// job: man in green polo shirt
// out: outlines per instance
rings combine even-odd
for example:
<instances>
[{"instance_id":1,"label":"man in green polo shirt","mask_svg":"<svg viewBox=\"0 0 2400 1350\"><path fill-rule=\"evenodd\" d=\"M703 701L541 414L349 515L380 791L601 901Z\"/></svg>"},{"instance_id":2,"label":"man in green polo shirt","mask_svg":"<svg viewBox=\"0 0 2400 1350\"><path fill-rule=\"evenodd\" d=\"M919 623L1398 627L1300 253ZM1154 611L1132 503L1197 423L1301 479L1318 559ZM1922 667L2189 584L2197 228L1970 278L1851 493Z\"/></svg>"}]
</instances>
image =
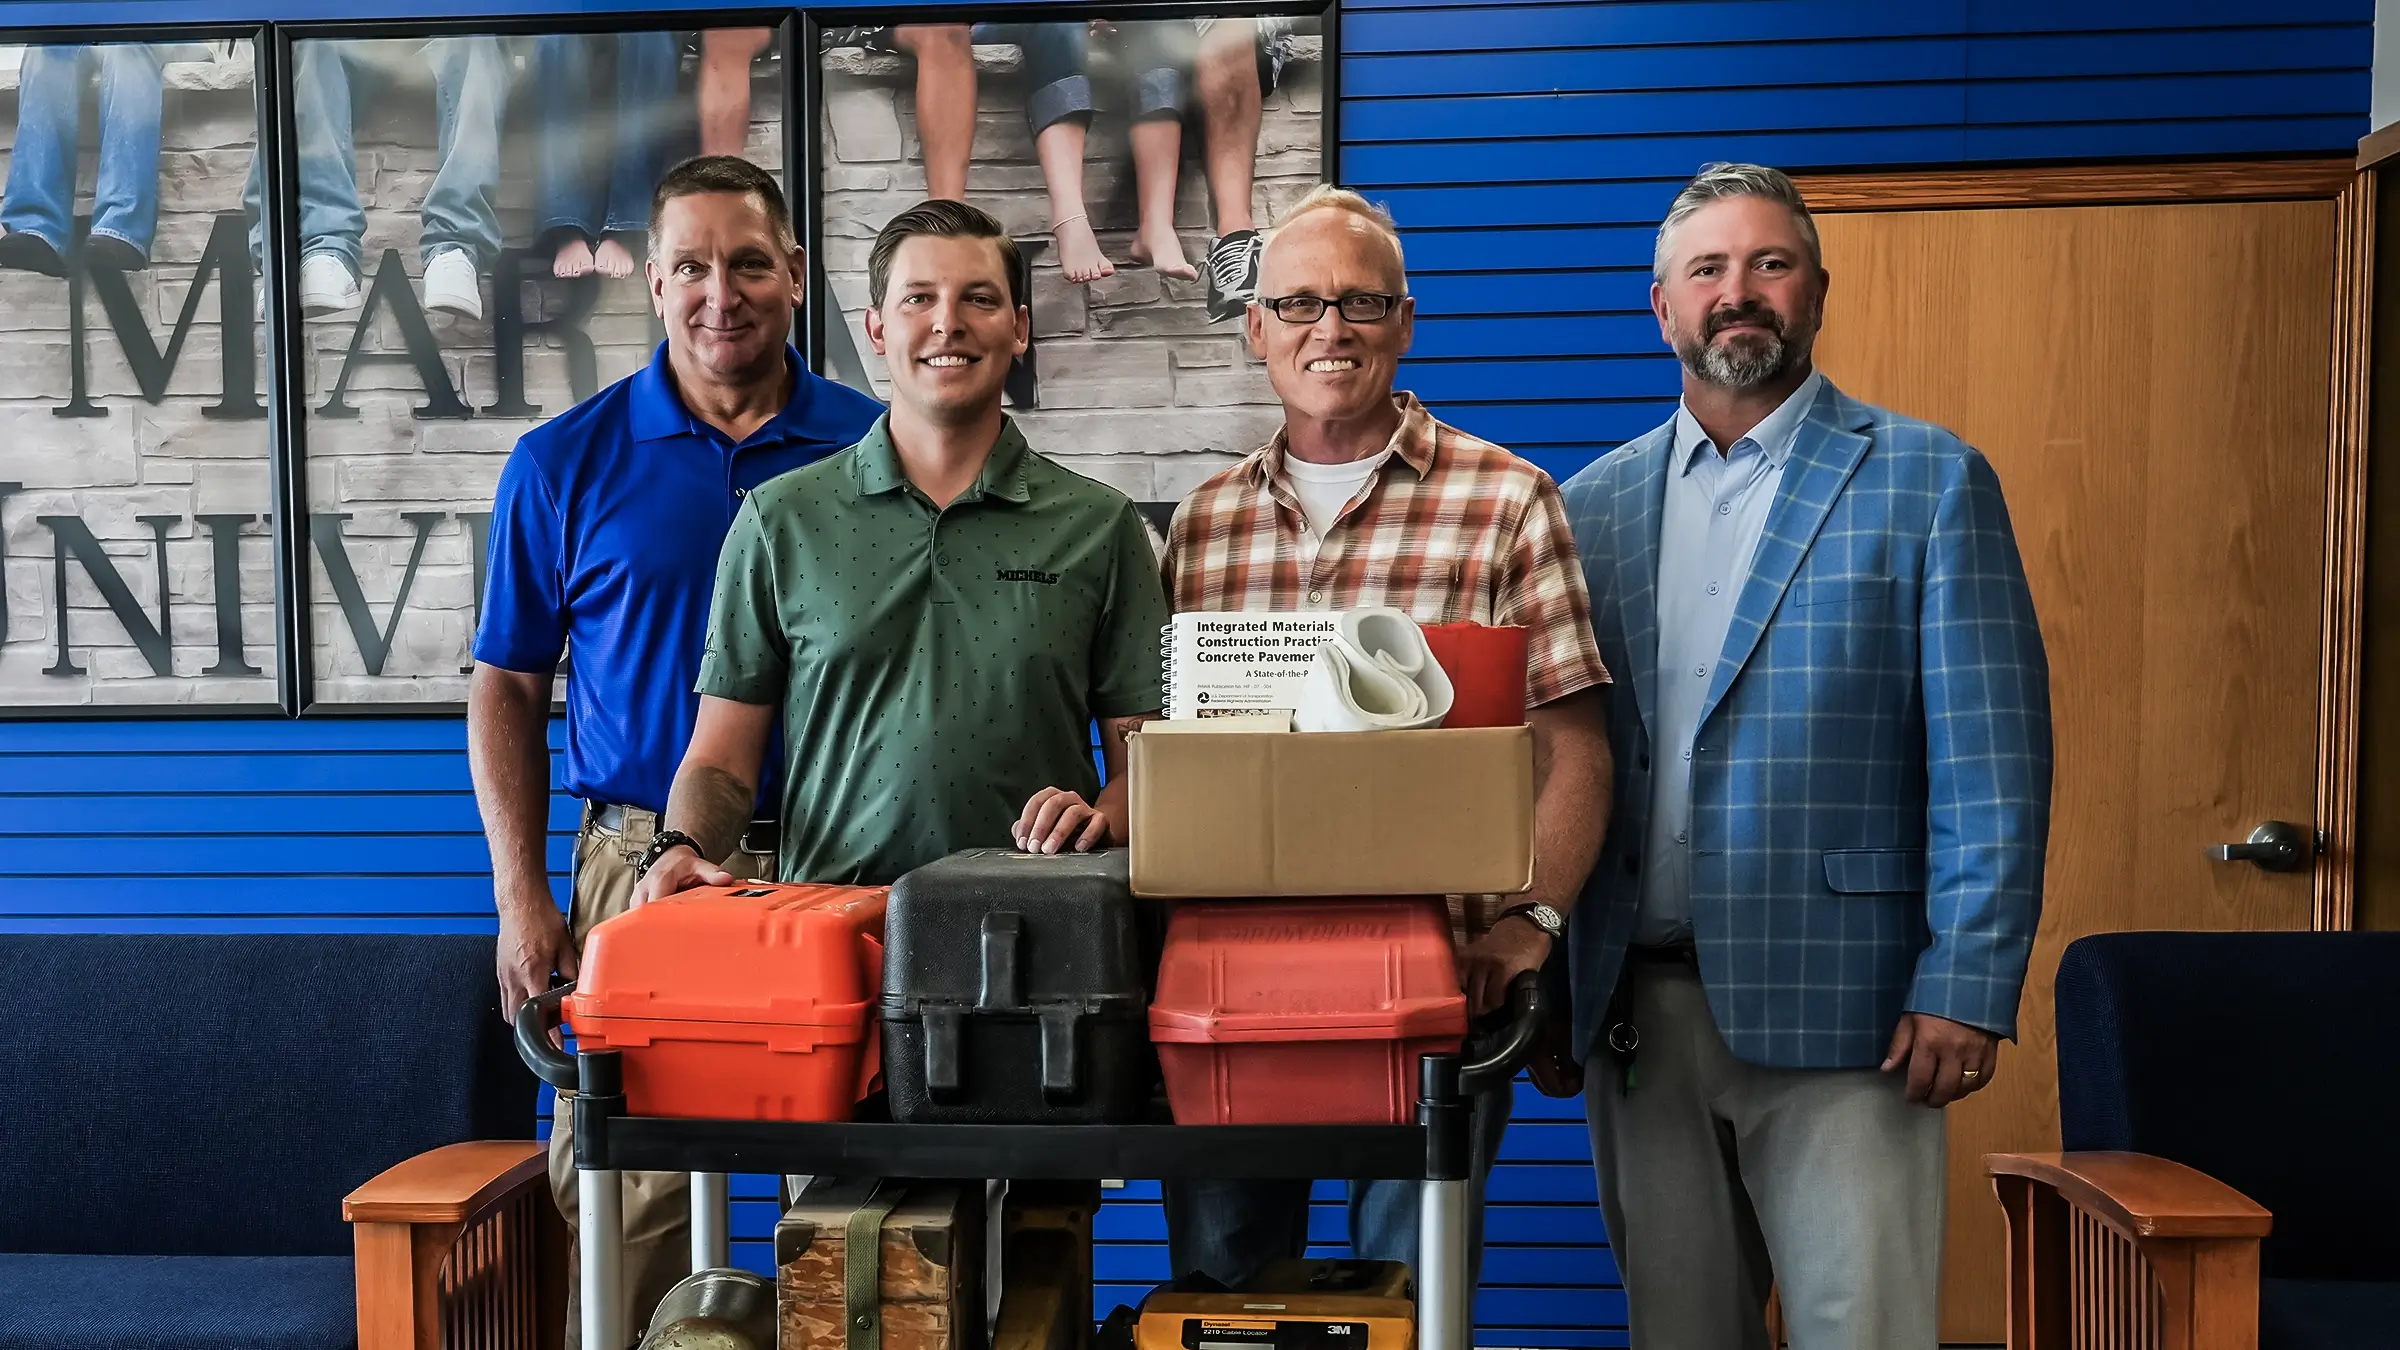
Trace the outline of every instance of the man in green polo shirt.
<instances>
[{"instance_id":1,"label":"man in green polo shirt","mask_svg":"<svg viewBox=\"0 0 2400 1350\"><path fill-rule=\"evenodd\" d=\"M872 246L866 335L891 368L891 409L855 447L767 482L747 497L721 554L698 690L702 708L634 902L733 879L705 859L725 855L749 819L762 756L780 710L786 749L780 874L784 880L877 885L958 849L1010 842L1043 853L1127 842L1126 736L1161 707L1159 633L1169 614L1152 548L1130 500L1035 453L1002 409L1002 382L1030 339L1016 246L993 217L961 202L931 201L894 218ZM1109 785L1101 789L1089 751L1089 724L1100 721Z\"/></svg>"}]
</instances>

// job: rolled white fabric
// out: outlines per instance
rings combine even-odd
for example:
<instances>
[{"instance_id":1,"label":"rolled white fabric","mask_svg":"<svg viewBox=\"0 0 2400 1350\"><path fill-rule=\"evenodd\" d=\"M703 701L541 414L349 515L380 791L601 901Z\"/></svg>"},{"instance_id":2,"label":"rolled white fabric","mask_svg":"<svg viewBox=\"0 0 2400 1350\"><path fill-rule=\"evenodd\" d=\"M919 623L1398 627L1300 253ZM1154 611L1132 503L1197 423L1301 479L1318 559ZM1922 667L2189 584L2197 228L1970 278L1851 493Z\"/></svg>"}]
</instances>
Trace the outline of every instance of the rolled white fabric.
<instances>
[{"instance_id":1,"label":"rolled white fabric","mask_svg":"<svg viewBox=\"0 0 2400 1350\"><path fill-rule=\"evenodd\" d=\"M1456 693L1450 678L1432 654L1419 625L1403 611L1392 607L1366 607L1345 612L1339 621L1339 633L1354 649L1372 658L1388 658L1391 668L1413 680L1425 694L1427 726L1438 725L1452 709Z\"/></svg>"},{"instance_id":2,"label":"rolled white fabric","mask_svg":"<svg viewBox=\"0 0 2400 1350\"><path fill-rule=\"evenodd\" d=\"M1335 639L1320 645L1294 712L1294 729L1300 731L1352 731L1429 728L1439 725L1452 706L1455 694L1450 679L1430 653L1418 625L1402 611L1388 607L1368 607L1344 613Z\"/></svg>"}]
</instances>

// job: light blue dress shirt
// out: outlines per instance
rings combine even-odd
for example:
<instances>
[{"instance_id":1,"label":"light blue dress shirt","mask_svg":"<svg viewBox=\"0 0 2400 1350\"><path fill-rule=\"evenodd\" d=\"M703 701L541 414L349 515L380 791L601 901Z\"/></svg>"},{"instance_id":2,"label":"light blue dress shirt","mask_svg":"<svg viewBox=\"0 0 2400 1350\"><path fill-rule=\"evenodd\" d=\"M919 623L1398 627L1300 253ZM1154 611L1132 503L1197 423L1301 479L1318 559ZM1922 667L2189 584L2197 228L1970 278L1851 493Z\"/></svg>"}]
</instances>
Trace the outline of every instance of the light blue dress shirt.
<instances>
[{"instance_id":1,"label":"light blue dress shirt","mask_svg":"<svg viewBox=\"0 0 2400 1350\"><path fill-rule=\"evenodd\" d=\"M1645 946L1664 945L1690 938L1690 876L1691 763L1697 723L1724 647L1727 631L1799 431L1825 380L1814 371L1791 396L1721 455L1687 408L1678 408L1663 504L1656 590L1659 617L1649 833L1642 854L1640 898L1633 943Z\"/></svg>"}]
</instances>

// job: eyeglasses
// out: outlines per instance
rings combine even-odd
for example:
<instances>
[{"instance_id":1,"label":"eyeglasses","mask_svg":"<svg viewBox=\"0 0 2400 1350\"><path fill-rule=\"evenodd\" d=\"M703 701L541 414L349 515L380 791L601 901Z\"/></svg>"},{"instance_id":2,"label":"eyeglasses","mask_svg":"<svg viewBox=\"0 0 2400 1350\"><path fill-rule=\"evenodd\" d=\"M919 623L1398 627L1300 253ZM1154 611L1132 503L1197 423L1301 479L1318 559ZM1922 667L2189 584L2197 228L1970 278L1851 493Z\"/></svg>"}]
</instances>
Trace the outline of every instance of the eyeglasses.
<instances>
[{"instance_id":1,"label":"eyeglasses","mask_svg":"<svg viewBox=\"0 0 2400 1350\"><path fill-rule=\"evenodd\" d=\"M1269 309L1283 322L1295 324L1313 324L1320 320L1329 307L1336 308L1344 319L1353 323L1373 323L1382 321L1398 306L1404 297L1390 294L1359 292L1342 295L1337 301L1311 295L1295 295L1279 297L1259 297L1257 303Z\"/></svg>"}]
</instances>

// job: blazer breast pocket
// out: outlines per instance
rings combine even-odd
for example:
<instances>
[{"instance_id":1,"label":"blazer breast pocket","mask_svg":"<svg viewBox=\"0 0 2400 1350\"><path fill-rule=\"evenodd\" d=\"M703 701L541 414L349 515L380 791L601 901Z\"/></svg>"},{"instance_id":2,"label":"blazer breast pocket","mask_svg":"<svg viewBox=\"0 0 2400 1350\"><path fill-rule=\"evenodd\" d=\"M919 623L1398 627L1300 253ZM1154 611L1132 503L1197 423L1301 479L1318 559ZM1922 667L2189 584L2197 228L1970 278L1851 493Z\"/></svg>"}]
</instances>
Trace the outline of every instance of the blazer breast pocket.
<instances>
[{"instance_id":1,"label":"blazer breast pocket","mask_svg":"<svg viewBox=\"0 0 2400 1350\"><path fill-rule=\"evenodd\" d=\"M1818 608L1830 605L1869 605L1880 607L1890 598L1895 585L1895 577L1881 574L1846 573L1807 578L1793 590L1792 603L1795 608Z\"/></svg>"},{"instance_id":2,"label":"blazer breast pocket","mask_svg":"<svg viewBox=\"0 0 2400 1350\"><path fill-rule=\"evenodd\" d=\"M1926 884L1926 859L1922 849L1850 849L1824 851L1822 856L1827 886L1839 894L1922 894Z\"/></svg>"}]
</instances>

